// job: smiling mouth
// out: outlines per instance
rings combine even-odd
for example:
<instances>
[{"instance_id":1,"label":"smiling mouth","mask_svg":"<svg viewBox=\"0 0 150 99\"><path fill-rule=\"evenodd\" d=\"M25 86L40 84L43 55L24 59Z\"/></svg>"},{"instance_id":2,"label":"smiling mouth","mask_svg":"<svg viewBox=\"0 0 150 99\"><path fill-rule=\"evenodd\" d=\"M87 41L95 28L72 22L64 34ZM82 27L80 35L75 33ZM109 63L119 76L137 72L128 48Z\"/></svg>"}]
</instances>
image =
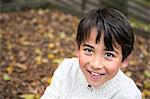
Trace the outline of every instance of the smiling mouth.
<instances>
[{"instance_id":1,"label":"smiling mouth","mask_svg":"<svg viewBox=\"0 0 150 99\"><path fill-rule=\"evenodd\" d=\"M98 73L86 70L90 73L90 74L93 79L99 79L103 76L107 74L103 73Z\"/></svg>"}]
</instances>

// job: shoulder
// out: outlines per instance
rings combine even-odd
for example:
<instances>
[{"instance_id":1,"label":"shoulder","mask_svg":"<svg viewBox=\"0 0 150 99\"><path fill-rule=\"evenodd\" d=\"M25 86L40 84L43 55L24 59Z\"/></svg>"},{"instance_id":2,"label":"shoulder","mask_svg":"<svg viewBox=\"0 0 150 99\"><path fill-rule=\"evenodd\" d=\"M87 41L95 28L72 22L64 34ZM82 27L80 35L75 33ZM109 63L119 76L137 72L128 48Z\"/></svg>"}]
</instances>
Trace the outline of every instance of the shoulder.
<instances>
[{"instance_id":1,"label":"shoulder","mask_svg":"<svg viewBox=\"0 0 150 99\"><path fill-rule=\"evenodd\" d=\"M76 57L72 58L65 58L60 65L64 64L67 65L72 65L78 63L78 58L74 58Z\"/></svg>"},{"instance_id":2,"label":"shoulder","mask_svg":"<svg viewBox=\"0 0 150 99\"><path fill-rule=\"evenodd\" d=\"M67 88L68 90L68 85L71 80L72 83L72 78L73 78L72 76L73 72L77 71L78 66L79 68L78 63L78 59L76 58L71 58L69 59L65 59L63 60L55 71L53 75L51 83L46 89L41 99L46 99L44 98L49 99L47 98L52 97L52 99L56 99L57 98L62 94L64 93Z\"/></svg>"},{"instance_id":3,"label":"shoulder","mask_svg":"<svg viewBox=\"0 0 150 99\"><path fill-rule=\"evenodd\" d=\"M67 58L63 60L60 64L58 68L61 67L65 69L65 70L68 69L72 68L73 67L77 67L75 68L79 67L79 63L78 65L79 61L78 63L78 58Z\"/></svg>"},{"instance_id":4,"label":"shoulder","mask_svg":"<svg viewBox=\"0 0 150 99\"><path fill-rule=\"evenodd\" d=\"M58 67L55 72L55 73L60 72L64 74L68 74L66 73L71 72L73 73L73 71L76 71L79 67L79 65L78 58L67 58L63 60Z\"/></svg>"},{"instance_id":5,"label":"shoulder","mask_svg":"<svg viewBox=\"0 0 150 99\"><path fill-rule=\"evenodd\" d=\"M123 99L142 99L142 95L139 89L136 85L134 81L130 78L124 74L123 73L124 79L122 82L121 89L120 87L120 92L119 92L122 98Z\"/></svg>"}]
</instances>

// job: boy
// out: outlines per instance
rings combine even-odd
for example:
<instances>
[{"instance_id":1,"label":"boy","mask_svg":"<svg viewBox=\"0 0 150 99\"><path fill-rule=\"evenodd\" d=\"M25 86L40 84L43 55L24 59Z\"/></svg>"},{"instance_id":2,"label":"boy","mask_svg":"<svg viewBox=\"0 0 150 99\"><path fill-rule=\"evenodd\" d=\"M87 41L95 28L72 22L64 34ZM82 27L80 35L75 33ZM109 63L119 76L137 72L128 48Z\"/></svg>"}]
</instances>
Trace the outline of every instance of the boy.
<instances>
[{"instance_id":1,"label":"boy","mask_svg":"<svg viewBox=\"0 0 150 99\"><path fill-rule=\"evenodd\" d=\"M44 94L40 99L141 99L141 93L134 82L128 77L119 69L122 67L126 67L128 64L128 60L131 54L133 49L134 39L133 32L125 16L120 12L114 9L110 8L106 8L102 9L97 9L93 10L84 17L82 19L79 24L77 34L76 40L77 46L77 58L65 59L60 65L55 72L50 86L47 87Z\"/></svg>"}]
</instances>

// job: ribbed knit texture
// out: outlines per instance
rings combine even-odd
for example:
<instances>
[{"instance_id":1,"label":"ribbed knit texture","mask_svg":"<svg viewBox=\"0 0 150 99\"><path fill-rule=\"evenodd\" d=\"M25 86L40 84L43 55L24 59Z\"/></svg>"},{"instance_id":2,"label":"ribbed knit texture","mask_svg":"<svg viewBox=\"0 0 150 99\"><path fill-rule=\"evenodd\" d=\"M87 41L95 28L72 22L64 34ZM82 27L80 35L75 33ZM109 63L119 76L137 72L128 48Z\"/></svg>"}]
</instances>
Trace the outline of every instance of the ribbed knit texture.
<instances>
[{"instance_id":1,"label":"ribbed knit texture","mask_svg":"<svg viewBox=\"0 0 150 99\"><path fill-rule=\"evenodd\" d=\"M120 70L118 72L114 78L108 81L102 85L98 88L90 87L88 87L88 84L79 66L79 62L78 58L72 58L70 59L65 59L56 70L53 76L52 80L51 85L47 87L41 99L142 99L140 90L137 87L133 80L128 77Z\"/></svg>"}]
</instances>

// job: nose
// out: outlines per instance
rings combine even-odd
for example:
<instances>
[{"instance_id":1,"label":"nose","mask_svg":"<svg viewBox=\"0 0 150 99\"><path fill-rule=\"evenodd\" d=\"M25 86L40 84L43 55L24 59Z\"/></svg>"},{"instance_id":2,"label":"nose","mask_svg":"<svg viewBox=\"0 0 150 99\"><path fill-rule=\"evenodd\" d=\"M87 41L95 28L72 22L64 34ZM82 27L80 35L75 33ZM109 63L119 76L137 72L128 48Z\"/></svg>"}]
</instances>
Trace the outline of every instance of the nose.
<instances>
[{"instance_id":1,"label":"nose","mask_svg":"<svg viewBox=\"0 0 150 99\"><path fill-rule=\"evenodd\" d=\"M96 57L96 59L95 57L91 63L92 68L95 69L99 69L104 67L103 62L102 64L102 59L100 57Z\"/></svg>"}]
</instances>

